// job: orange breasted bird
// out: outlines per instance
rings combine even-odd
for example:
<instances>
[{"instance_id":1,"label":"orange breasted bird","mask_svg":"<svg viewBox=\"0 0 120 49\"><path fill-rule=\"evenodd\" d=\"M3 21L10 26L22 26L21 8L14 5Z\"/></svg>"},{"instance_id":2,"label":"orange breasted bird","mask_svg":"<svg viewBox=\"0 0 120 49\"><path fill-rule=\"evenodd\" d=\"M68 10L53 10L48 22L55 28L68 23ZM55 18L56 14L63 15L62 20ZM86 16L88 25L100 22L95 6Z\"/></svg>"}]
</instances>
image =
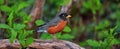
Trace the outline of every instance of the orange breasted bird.
<instances>
[{"instance_id":1,"label":"orange breasted bird","mask_svg":"<svg viewBox=\"0 0 120 49\"><path fill-rule=\"evenodd\" d=\"M47 33L52 34L53 38L53 40L56 40L55 34L62 31L65 27L68 21L71 16L66 13L61 13L59 14L52 20L39 27L37 31L38 33L45 32L49 32Z\"/></svg>"}]
</instances>

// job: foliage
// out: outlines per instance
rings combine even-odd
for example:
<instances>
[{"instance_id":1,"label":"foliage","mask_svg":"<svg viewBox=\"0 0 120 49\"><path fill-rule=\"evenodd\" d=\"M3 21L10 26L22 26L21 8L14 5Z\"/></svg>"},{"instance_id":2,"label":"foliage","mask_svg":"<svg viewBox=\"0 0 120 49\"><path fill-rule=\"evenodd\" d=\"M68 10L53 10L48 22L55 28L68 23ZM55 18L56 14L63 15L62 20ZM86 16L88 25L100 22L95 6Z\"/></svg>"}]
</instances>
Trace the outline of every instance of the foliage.
<instances>
[{"instance_id":1,"label":"foliage","mask_svg":"<svg viewBox=\"0 0 120 49\"><path fill-rule=\"evenodd\" d=\"M42 20L36 20L35 23L37 26L44 24L44 21Z\"/></svg>"},{"instance_id":2,"label":"foliage","mask_svg":"<svg viewBox=\"0 0 120 49\"><path fill-rule=\"evenodd\" d=\"M100 9L102 5L100 2L100 0L88 0L84 2L83 3L83 10L87 10L90 9L94 15L96 12L96 11Z\"/></svg>"},{"instance_id":3,"label":"foliage","mask_svg":"<svg viewBox=\"0 0 120 49\"><path fill-rule=\"evenodd\" d=\"M13 5L9 6L3 5L2 6L3 2L1 2L5 0L1 0L0 10L3 12L7 12L8 17L7 20L8 23L6 24L0 24L0 28L2 28L6 29L9 34L10 34L9 39L10 37L10 42L13 43L15 39L18 39L20 43L22 46L23 47L25 47L33 42L33 37L32 36L30 37L26 37L32 35L33 33L33 31L31 30L26 30L27 27L26 24L28 22L31 20L30 15L29 15L22 9L26 9L24 8L27 7L31 5L31 3L27 1L26 2L20 1L16 2L12 2L8 1Z\"/></svg>"},{"instance_id":4,"label":"foliage","mask_svg":"<svg viewBox=\"0 0 120 49\"><path fill-rule=\"evenodd\" d=\"M88 45L92 46L93 48L94 49L110 49L111 46L116 44L120 44L119 39L117 39L113 36L116 34L112 34L115 32L113 32L117 27L117 26L114 28L110 29L110 32L106 31L104 31L107 35L106 34L104 38L106 39L98 41L92 40L87 40ZM103 35L104 35L104 34L103 33Z\"/></svg>"},{"instance_id":5,"label":"foliage","mask_svg":"<svg viewBox=\"0 0 120 49\"><path fill-rule=\"evenodd\" d=\"M96 38L98 39L89 39L85 41L87 42L80 42L80 45L87 46L88 45L93 49L112 49L110 48L114 45L119 45L120 43L119 41L120 39L118 36L119 32L119 23L120 25L119 20L120 20L119 17L120 15L117 13L120 13L119 11L119 7L117 3L112 2L109 7L106 7L106 9L103 9L105 5L101 5L103 4L106 4L104 3L101 4L100 1L102 2L106 2L102 0L96 0L97 1L93 0L86 0L88 1L84 1L82 5L83 5L81 12L86 13L87 13L87 11L91 10L94 15L95 13L95 15L99 13L100 14L101 6L102 8L102 10L108 10L110 12L111 10L111 13L107 14L107 17L106 15L104 16L105 18L99 20L101 21L97 20L97 19L101 18L103 14L101 15L97 15L96 18L96 20L93 20L93 23L97 21L97 25L93 26L95 27L95 31L97 34L97 36L92 36ZM100 10L99 11L99 12L96 11ZM115 1L118 2L120 1ZM93 32L92 34L94 35ZM109 2L108 0L107 2ZM98 17L100 18L97 18ZM90 33L90 30L89 31Z\"/></svg>"}]
</instances>

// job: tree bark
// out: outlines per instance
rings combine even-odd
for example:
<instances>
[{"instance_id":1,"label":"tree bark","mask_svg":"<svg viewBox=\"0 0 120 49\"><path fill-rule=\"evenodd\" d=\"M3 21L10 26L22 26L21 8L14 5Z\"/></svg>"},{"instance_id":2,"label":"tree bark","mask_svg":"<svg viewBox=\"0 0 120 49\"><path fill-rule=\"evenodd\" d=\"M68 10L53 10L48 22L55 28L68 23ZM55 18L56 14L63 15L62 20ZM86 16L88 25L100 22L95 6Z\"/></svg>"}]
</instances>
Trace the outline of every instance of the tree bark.
<instances>
[{"instance_id":1,"label":"tree bark","mask_svg":"<svg viewBox=\"0 0 120 49\"><path fill-rule=\"evenodd\" d=\"M31 22L28 23L28 29L32 29L34 25L35 20L42 18L43 14L43 8L45 1L46 0L36 0L35 3L34 7L31 13L32 17L30 18L32 18Z\"/></svg>"},{"instance_id":2,"label":"tree bark","mask_svg":"<svg viewBox=\"0 0 120 49\"><path fill-rule=\"evenodd\" d=\"M28 29L35 29L36 28L35 23L35 21L42 18L43 14L43 9L45 1L46 0L36 0L35 3L34 7L31 13L32 17L30 18L32 18L31 22L26 23L28 24ZM34 37L37 38L37 33L34 33Z\"/></svg>"}]
</instances>

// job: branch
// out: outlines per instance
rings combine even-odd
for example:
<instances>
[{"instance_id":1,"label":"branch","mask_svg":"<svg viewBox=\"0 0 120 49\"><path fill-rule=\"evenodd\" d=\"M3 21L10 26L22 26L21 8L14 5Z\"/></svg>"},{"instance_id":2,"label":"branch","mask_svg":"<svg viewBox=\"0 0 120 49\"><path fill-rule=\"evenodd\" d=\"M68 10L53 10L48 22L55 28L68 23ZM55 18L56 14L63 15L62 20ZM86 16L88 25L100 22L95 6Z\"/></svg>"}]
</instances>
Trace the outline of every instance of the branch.
<instances>
[{"instance_id":1,"label":"branch","mask_svg":"<svg viewBox=\"0 0 120 49\"><path fill-rule=\"evenodd\" d=\"M70 9L72 5L73 0L69 0L71 1L67 4L68 5L62 6L60 13L65 13L63 12L67 13L71 11L71 9Z\"/></svg>"},{"instance_id":2,"label":"branch","mask_svg":"<svg viewBox=\"0 0 120 49\"><path fill-rule=\"evenodd\" d=\"M36 0L35 3L34 7L31 13L32 17L31 16L32 20L31 22L28 22L28 29L31 29L35 27L33 27L34 25L35 20L40 19L43 15L43 9L45 1L46 0Z\"/></svg>"},{"instance_id":3,"label":"branch","mask_svg":"<svg viewBox=\"0 0 120 49\"><path fill-rule=\"evenodd\" d=\"M26 47L28 48L25 49L86 49L82 47L81 47L78 45L74 43L68 41L62 40L55 41L49 40L43 40L35 39L33 43ZM19 49L21 46L18 40L17 40L13 43L11 44L9 41L9 39L2 39L4 40L0 40L0 49Z\"/></svg>"}]
</instances>

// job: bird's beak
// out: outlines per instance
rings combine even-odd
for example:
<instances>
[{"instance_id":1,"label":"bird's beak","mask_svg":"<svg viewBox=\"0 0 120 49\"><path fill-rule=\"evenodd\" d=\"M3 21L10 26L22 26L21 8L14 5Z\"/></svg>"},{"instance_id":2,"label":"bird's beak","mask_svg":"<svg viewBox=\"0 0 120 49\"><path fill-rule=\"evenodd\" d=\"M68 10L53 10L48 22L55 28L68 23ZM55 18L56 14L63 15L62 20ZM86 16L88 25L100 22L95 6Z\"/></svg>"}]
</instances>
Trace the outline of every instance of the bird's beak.
<instances>
[{"instance_id":1,"label":"bird's beak","mask_svg":"<svg viewBox=\"0 0 120 49\"><path fill-rule=\"evenodd\" d=\"M70 23L69 18L73 16L69 15L66 17L68 19L68 23L69 21Z\"/></svg>"},{"instance_id":2,"label":"bird's beak","mask_svg":"<svg viewBox=\"0 0 120 49\"><path fill-rule=\"evenodd\" d=\"M69 15L65 18L69 18L73 16Z\"/></svg>"}]
</instances>

